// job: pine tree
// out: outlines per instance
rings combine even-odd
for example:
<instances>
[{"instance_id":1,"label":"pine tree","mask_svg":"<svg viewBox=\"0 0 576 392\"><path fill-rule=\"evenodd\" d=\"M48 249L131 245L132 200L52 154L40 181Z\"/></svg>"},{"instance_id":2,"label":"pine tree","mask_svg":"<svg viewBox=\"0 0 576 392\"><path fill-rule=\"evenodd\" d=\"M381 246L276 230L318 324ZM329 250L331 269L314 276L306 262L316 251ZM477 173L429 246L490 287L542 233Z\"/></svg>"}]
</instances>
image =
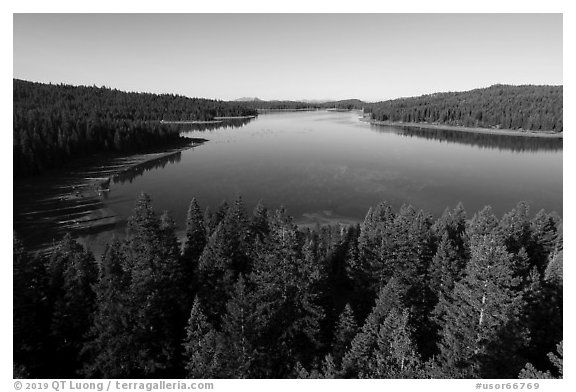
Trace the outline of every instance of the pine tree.
<instances>
[{"instance_id":1,"label":"pine tree","mask_svg":"<svg viewBox=\"0 0 576 392\"><path fill-rule=\"evenodd\" d=\"M430 234L430 228L431 226L429 216L425 215L422 211L417 212L413 207L404 205L401 209L394 222L394 232L393 236L394 250L394 254L385 256L381 259L392 263L393 268L391 274L400 279L403 284L415 289L414 291L423 290L427 285L427 271L433 255L432 248L432 240Z\"/></svg>"},{"instance_id":2,"label":"pine tree","mask_svg":"<svg viewBox=\"0 0 576 392\"><path fill-rule=\"evenodd\" d=\"M187 319L187 315L192 303L192 292L195 288L195 285L191 287L193 283L190 274L189 266L181 256L179 243L176 234L176 226L168 211L164 211L160 217L159 232L161 248L160 249L161 254L159 259L163 260L162 268L163 272L162 280L167 285L165 293L168 301L179 305L179 310L172 314L174 323L184 325Z\"/></svg>"},{"instance_id":3,"label":"pine tree","mask_svg":"<svg viewBox=\"0 0 576 392\"><path fill-rule=\"evenodd\" d=\"M185 240L182 258L185 280L188 284L188 294L191 298L194 292L197 278L196 276L200 256L207 242L207 234L202 214L195 198L193 198L190 203L187 214Z\"/></svg>"},{"instance_id":4,"label":"pine tree","mask_svg":"<svg viewBox=\"0 0 576 392\"><path fill-rule=\"evenodd\" d=\"M86 344L83 350L87 353L88 359L83 372L89 378L101 377L106 378L122 378L129 377L134 373L132 367L134 360L130 358L133 348L131 344L131 334L132 316L128 310L130 305L127 301L127 289L130 284L128 272L124 270L126 262L121 243L118 239L113 238L112 242L108 245L100 263L99 277L94 289L96 294L96 308L94 316L94 321L89 334L90 339Z\"/></svg>"},{"instance_id":5,"label":"pine tree","mask_svg":"<svg viewBox=\"0 0 576 392\"><path fill-rule=\"evenodd\" d=\"M485 206L484 208L474 215L472 219L468 224L466 228L466 234L465 232L466 240L471 248L476 242L482 242L483 236L499 233L499 223L490 206Z\"/></svg>"},{"instance_id":6,"label":"pine tree","mask_svg":"<svg viewBox=\"0 0 576 392\"><path fill-rule=\"evenodd\" d=\"M345 353L349 350L351 342L358 331L358 328L356 320L350 304L346 304L341 314L335 327L335 330L332 347L332 357L333 361L339 364L341 361Z\"/></svg>"},{"instance_id":7,"label":"pine tree","mask_svg":"<svg viewBox=\"0 0 576 392\"><path fill-rule=\"evenodd\" d=\"M368 368L370 361L374 359L374 351L376 351L378 335L381 326L394 309L403 309L403 295L405 290L394 277L380 291L372 311L368 316L361 330L352 340L350 349L346 353L342 361L342 376L346 378L352 378L361 377Z\"/></svg>"},{"instance_id":8,"label":"pine tree","mask_svg":"<svg viewBox=\"0 0 576 392\"><path fill-rule=\"evenodd\" d=\"M52 313L50 330L54 349L54 360L59 366L53 370L56 377L74 377L80 369L80 354L87 334L92 324L92 317L95 304L95 296L92 286L97 278L97 270L93 256L74 240L68 233L52 254L47 265L49 296L52 306Z\"/></svg>"},{"instance_id":9,"label":"pine tree","mask_svg":"<svg viewBox=\"0 0 576 392\"><path fill-rule=\"evenodd\" d=\"M268 225L268 210L260 200L254 210L252 214L250 225L252 231L257 238L261 241L269 234L270 229Z\"/></svg>"},{"instance_id":10,"label":"pine tree","mask_svg":"<svg viewBox=\"0 0 576 392\"><path fill-rule=\"evenodd\" d=\"M165 376L174 375L180 360L180 344L182 337L183 319L181 271L176 246L175 234L173 230L173 223L166 217L159 219L154 212L149 195L142 194L137 201L133 214L128 221L125 251L127 264L126 269L130 274L130 283L128 299L134 318L132 328L132 343L137 352L133 359L137 362L133 365L138 371L134 374L142 377Z\"/></svg>"},{"instance_id":11,"label":"pine tree","mask_svg":"<svg viewBox=\"0 0 576 392\"><path fill-rule=\"evenodd\" d=\"M445 377L457 378L462 377L486 377L495 376L486 365L490 363L490 349L495 345L505 343L497 340L503 328L515 328L520 306L519 298L514 289L517 283L513 278L510 263L511 256L506 250L501 240L493 235L485 235L481 237L477 236L471 249L472 259L467 265L464 278L457 282L450 300L443 311L444 319L440 345L440 359Z\"/></svg>"},{"instance_id":12,"label":"pine tree","mask_svg":"<svg viewBox=\"0 0 576 392\"><path fill-rule=\"evenodd\" d=\"M393 260L394 270L393 274L406 289L404 297L406 307L410 309L411 318L410 322L417 348L420 353L425 356L432 355L435 350L435 345L428 337L436 333L435 327L431 321L429 316L434 307L435 303L433 292L430 288L429 268L434 254L433 238L431 234L431 217L422 211L417 211L411 206L403 206L395 219L395 236L394 240L395 246L394 254L388 257Z\"/></svg>"},{"instance_id":13,"label":"pine tree","mask_svg":"<svg viewBox=\"0 0 576 392\"><path fill-rule=\"evenodd\" d=\"M525 202L519 202L516 207L502 217L500 224L505 244L509 252L515 254L522 248L526 249L530 244L531 230L529 216L529 205Z\"/></svg>"},{"instance_id":14,"label":"pine tree","mask_svg":"<svg viewBox=\"0 0 576 392\"><path fill-rule=\"evenodd\" d=\"M185 367L189 378L220 378L222 373L224 347L222 338L208 321L202 310L202 307L197 296L193 304L187 326L186 331L186 337L183 345L186 359Z\"/></svg>"},{"instance_id":15,"label":"pine tree","mask_svg":"<svg viewBox=\"0 0 576 392\"><path fill-rule=\"evenodd\" d=\"M384 286L393 273L394 269L390 262L391 257L394 253L394 225L395 215L390 205L385 202L380 204L375 208L370 208L360 228L357 255L352 259L347 269L348 276L354 289L355 295L354 307L361 319L370 312L369 303L366 299L375 298L380 288Z\"/></svg>"},{"instance_id":16,"label":"pine tree","mask_svg":"<svg viewBox=\"0 0 576 392\"><path fill-rule=\"evenodd\" d=\"M465 242L466 232L467 216L462 203L460 203L451 211L447 208L440 218L436 221L432 227L432 231L437 241L441 241L443 236L447 234L447 236L458 255L461 260L467 261L469 258Z\"/></svg>"},{"instance_id":17,"label":"pine tree","mask_svg":"<svg viewBox=\"0 0 576 392\"><path fill-rule=\"evenodd\" d=\"M226 377L237 378L254 378L257 374L254 365L258 354L254 345L258 336L258 319L254 300L251 293L247 289L244 277L240 275L233 289L232 296L226 305L226 313L223 317L222 330L227 349L225 355Z\"/></svg>"},{"instance_id":18,"label":"pine tree","mask_svg":"<svg viewBox=\"0 0 576 392\"><path fill-rule=\"evenodd\" d=\"M559 287L563 287L563 251L558 251L552 258L548 264L545 271L545 280Z\"/></svg>"},{"instance_id":19,"label":"pine tree","mask_svg":"<svg viewBox=\"0 0 576 392\"><path fill-rule=\"evenodd\" d=\"M13 242L13 327L14 363L20 365L14 369L16 378L16 371L27 376L22 378L39 377L49 377L44 372L49 365L51 359L47 349L47 343L49 339L47 332L49 328L48 322L50 318L47 296L46 270L41 260L32 256L25 250L23 245L14 233ZM24 374L19 370L25 370Z\"/></svg>"},{"instance_id":20,"label":"pine tree","mask_svg":"<svg viewBox=\"0 0 576 392\"><path fill-rule=\"evenodd\" d=\"M442 236L435 255L430 266L430 289L436 294L438 298L447 297L452 291L456 282L461 279L464 270L466 266L466 260L461 258L457 248L451 240L448 233L444 232Z\"/></svg>"},{"instance_id":21,"label":"pine tree","mask_svg":"<svg viewBox=\"0 0 576 392\"><path fill-rule=\"evenodd\" d=\"M527 250L530 256L531 265L536 265L539 269L542 274L551 257L553 259L560 249L557 245L561 238L560 228L561 224L561 219L554 213L547 213L541 209L530 222L531 235L530 244Z\"/></svg>"},{"instance_id":22,"label":"pine tree","mask_svg":"<svg viewBox=\"0 0 576 392\"><path fill-rule=\"evenodd\" d=\"M409 312L404 308L401 313L399 309L392 309L380 326L377 337L377 346L371 356L367 369L363 370L360 376L370 378L413 378L417 376L420 365L417 350L412 339L412 333L409 326Z\"/></svg>"},{"instance_id":23,"label":"pine tree","mask_svg":"<svg viewBox=\"0 0 576 392\"><path fill-rule=\"evenodd\" d=\"M222 222L223 224L224 234L227 239L226 246L226 253L232 262L231 267L234 271L236 275L242 273L247 273L251 270L250 249L250 245L252 241L248 218L246 216L244 203L240 195L238 196L232 205L228 209L226 214Z\"/></svg>"},{"instance_id":24,"label":"pine tree","mask_svg":"<svg viewBox=\"0 0 576 392\"><path fill-rule=\"evenodd\" d=\"M213 234L214 229L218 226L217 216L215 212L208 206L205 210L203 216L204 224L206 231L206 238L210 238L208 237Z\"/></svg>"},{"instance_id":25,"label":"pine tree","mask_svg":"<svg viewBox=\"0 0 576 392\"><path fill-rule=\"evenodd\" d=\"M255 261L250 280L255 284L255 300L259 307L260 319L263 325L262 342L276 341L274 349L267 347L264 356L269 363L269 369L274 369L273 377L283 377L291 372L298 361L307 366L319 344L320 322L324 316L323 311L317 303L318 299L317 287L320 276L317 265L306 263L303 256L297 228L283 208L273 214L270 224L270 234L259 256Z\"/></svg>"},{"instance_id":26,"label":"pine tree","mask_svg":"<svg viewBox=\"0 0 576 392\"><path fill-rule=\"evenodd\" d=\"M225 304L228 298L228 294L231 290L235 280L235 273L232 268L232 262L227 251L227 240L223 224L219 224L209 239L200 257L198 267L198 279L199 289L198 294L202 302L206 304L207 314L210 321L216 325L219 325L219 320L225 309Z\"/></svg>"}]
</instances>

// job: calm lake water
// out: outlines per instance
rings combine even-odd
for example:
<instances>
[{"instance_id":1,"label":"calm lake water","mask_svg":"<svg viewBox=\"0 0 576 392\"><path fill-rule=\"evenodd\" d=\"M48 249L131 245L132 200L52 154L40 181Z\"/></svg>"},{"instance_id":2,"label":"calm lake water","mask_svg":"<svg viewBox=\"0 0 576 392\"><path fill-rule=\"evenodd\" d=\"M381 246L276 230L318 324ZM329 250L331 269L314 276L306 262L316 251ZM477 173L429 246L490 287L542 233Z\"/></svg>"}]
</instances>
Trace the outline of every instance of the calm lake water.
<instances>
[{"instance_id":1,"label":"calm lake water","mask_svg":"<svg viewBox=\"0 0 576 392\"><path fill-rule=\"evenodd\" d=\"M562 140L489 135L427 130L405 130L398 128L372 125L359 121L359 112L339 112L318 111L265 114L238 127L228 126L212 130L182 132L185 136L209 139L206 143L120 177L112 184L106 203L123 221L129 216L138 195L143 191L151 195L156 211L169 210L179 229L183 229L188 205L192 197L196 197L201 207L216 207L224 200L232 201L238 194L242 195L249 212L261 199L270 209L284 205L299 225L358 222L363 219L369 207L387 199L398 209L405 202L439 215L447 207L452 208L461 200L470 215L489 203L499 216L514 207L519 200L529 201L533 214L542 208L562 213ZM121 222L116 230L124 230Z\"/></svg>"}]
</instances>

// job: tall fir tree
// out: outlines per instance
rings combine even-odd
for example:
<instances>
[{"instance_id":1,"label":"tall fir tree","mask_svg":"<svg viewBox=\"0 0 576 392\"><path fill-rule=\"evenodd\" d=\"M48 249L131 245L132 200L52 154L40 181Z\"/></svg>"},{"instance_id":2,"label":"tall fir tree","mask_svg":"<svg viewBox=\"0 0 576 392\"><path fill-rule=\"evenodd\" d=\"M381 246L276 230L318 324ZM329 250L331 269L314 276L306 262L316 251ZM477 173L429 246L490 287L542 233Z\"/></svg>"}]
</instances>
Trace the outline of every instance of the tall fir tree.
<instances>
[{"instance_id":1,"label":"tall fir tree","mask_svg":"<svg viewBox=\"0 0 576 392\"><path fill-rule=\"evenodd\" d=\"M433 354L436 346L430 341L429 336L435 333L436 329L429 316L435 305L433 293L430 287L429 269L434 253L433 237L431 233L431 217L421 210L417 211L411 206L403 205L394 223L395 229L395 250L393 255L388 256L388 260L393 260L394 270L393 274L406 289L405 298L406 307L410 310L410 322L417 348L420 354L427 357Z\"/></svg>"},{"instance_id":2,"label":"tall fir tree","mask_svg":"<svg viewBox=\"0 0 576 392\"><path fill-rule=\"evenodd\" d=\"M420 361L415 343L413 342L412 333L409 323L409 314L408 310L392 309L380 326L376 340L377 346L371 356L366 369L362 372L361 376L369 378L416 378L420 373Z\"/></svg>"},{"instance_id":3,"label":"tall fir tree","mask_svg":"<svg viewBox=\"0 0 576 392\"><path fill-rule=\"evenodd\" d=\"M199 259L198 270L198 295L202 302L206 304L207 315L211 323L214 323L217 327L220 323L220 319L225 310L225 305L236 278L236 274L232 267L233 262L227 249L227 239L223 225L221 222L210 237Z\"/></svg>"},{"instance_id":4,"label":"tall fir tree","mask_svg":"<svg viewBox=\"0 0 576 392\"><path fill-rule=\"evenodd\" d=\"M182 336L182 294L181 273L178 255L175 250L175 235L171 221L165 217L160 219L155 215L149 195L143 194L138 198L133 214L128 221L125 251L126 249L127 270L130 271L129 303L134 316L132 328L132 343L136 351L133 359L136 370L135 376L150 377L173 376L177 374L177 368L180 361L180 344Z\"/></svg>"},{"instance_id":5,"label":"tall fir tree","mask_svg":"<svg viewBox=\"0 0 576 392\"><path fill-rule=\"evenodd\" d=\"M264 355L270 364L270 368L276 371L275 377L284 377L293 370L297 362L301 362L304 366L308 365L319 345L320 322L324 316L323 310L317 303L317 295L316 289L320 275L318 271L318 265L306 263L302 253L300 237L297 228L282 207L274 213L270 222L270 234L259 256L254 263L254 269L250 277L255 286L255 297L263 325L262 342L275 340L276 344L274 349L268 347Z\"/></svg>"},{"instance_id":6,"label":"tall fir tree","mask_svg":"<svg viewBox=\"0 0 576 392\"><path fill-rule=\"evenodd\" d=\"M225 354L226 372L226 377L235 378L254 378L259 376L257 366L258 362L258 352L255 344L257 340L260 329L256 305L252 294L247 287L244 277L240 275L233 289L232 295L226 306L226 312L223 317L222 328L222 332L227 349Z\"/></svg>"},{"instance_id":7,"label":"tall fir tree","mask_svg":"<svg viewBox=\"0 0 576 392\"><path fill-rule=\"evenodd\" d=\"M396 217L389 203L383 202L374 208L370 208L360 228L358 239L358 248L357 255L351 261L348 267L348 276L354 289L355 295L354 307L357 311L360 318L364 318L370 311L370 300L376 296L380 288L384 286L392 274L394 269L389 260L389 256L394 254L394 222Z\"/></svg>"},{"instance_id":8,"label":"tall fir tree","mask_svg":"<svg viewBox=\"0 0 576 392\"><path fill-rule=\"evenodd\" d=\"M42 260L29 254L21 242L14 233L13 242L13 351L15 369L26 378L35 377L46 378L51 376L46 371L52 359L47 345L49 338L48 334L50 317L48 304L47 291L46 270Z\"/></svg>"},{"instance_id":9,"label":"tall fir tree","mask_svg":"<svg viewBox=\"0 0 576 392\"><path fill-rule=\"evenodd\" d=\"M517 328L521 299L515 291L517 283L513 277L510 267L511 256L507 251L500 237L493 235L476 236L471 251L472 258L467 266L464 278L456 284L452 295L443 312L444 318L440 346L440 359L444 377L451 378L490 377L495 378L511 376L502 369L502 374L495 374L490 365L492 349L495 345L509 344L511 350L525 342L506 342L498 340L504 329ZM523 339L524 335L520 334L517 339Z\"/></svg>"},{"instance_id":10,"label":"tall fir tree","mask_svg":"<svg viewBox=\"0 0 576 392\"><path fill-rule=\"evenodd\" d=\"M132 331L130 327L133 323L133 316L129 310L128 295L127 288L131 286L129 272L123 268L127 265L121 242L117 238L113 238L111 243L107 247L100 264L98 281L94 287L96 295L96 307L92 326L89 335L89 341L84 345L84 350L88 358L83 370L84 375L90 378L130 378L134 373L133 362L129 355L134 349L131 345L131 335Z\"/></svg>"},{"instance_id":11,"label":"tall fir tree","mask_svg":"<svg viewBox=\"0 0 576 392\"><path fill-rule=\"evenodd\" d=\"M197 288L198 280L197 276L199 259L207 242L207 233L202 213L198 204L194 197L190 203L187 214L184 246L181 258L183 266L184 279L187 284L187 295L192 299Z\"/></svg>"},{"instance_id":12,"label":"tall fir tree","mask_svg":"<svg viewBox=\"0 0 576 392\"><path fill-rule=\"evenodd\" d=\"M268 223L268 209L264 205L262 201L259 201L252 213L250 220L250 225L251 229L255 236L262 242L269 233L270 229Z\"/></svg>"},{"instance_id":13,"label":"tall fir tree","mask_svg":"<svg viewBox=\"0 0 576 392\"><path fill-rule=\"evenodd\" d=\"M358 326L352 309L350 304L346 304L339 318L335 328L332 346L332 359L335 363L340 364L345 353L350 349L350 345L354 337L358 331Z\"/></svg>"},{"instance_id":14,"label":"tall fir tree","mask_svg":"<svg viewBox=\"0 0 576 392\"><path fill-rule=\"evenodd\" d=\"M558 245L561 240L561 219L556 213L548 213L541 209L532 219L530 223L531 234L530 243L527 249L530 255L531 265L536 265L540 273L543 273L550 259L554 257L560 249Z\"/></svg>"},{"instance_id":15,"label":"tall fir tree","mask_svg":"<svg viewBox=\"0 0 576 392\"><path fill-rule=\"evenodd\" d=\"M366 372L374 358L374 354L377 349L378 337L381 326L394 309L398 310L404 308L403 301L403 296L405 292L405 288L400 284L396 278L392 278L380 291L375 304L371 312L364 323L360 332L353 338L350 348L346 353L342 361L341 376L345 378L357 378L369 375Z\"/></svg>"},{"instance_id":16,"label":"tall fir tree","mask_svg":"<svg viewBox=\"0 0 576 392\"><path fill-rule=\"evenodd\" d=\"M92 324L92 318L95 305L95 294L92 288L97 278L97 268L92 254L74 240L71 235L67 234L51 255L47 265L48 283L48 296L52 305L52 312L50 329L51 339L54 349L54 363L58 365L53 368L53 375L58 377L71 378L77 376L80 370L82 361L81 355L86 336Z\"/></svg>"},{"instance_id":17,"label":"tall fir tree","mask_svg":"<svg viewBox=\"0 0 576 392\"><path fill-rule=\"evenodd\" d=\"M465 237L469 247L471 247L478 242L482 242L482 238L486 235L499 233L499 221L490 206L485 206L483 209L476 213L468 223L466 227Z\"/></svg>"},{"instance_id":18,"label":"tall fir tree","mask_svg":"<svg viewBox=\"0 0 576 392\"><path fill-rule=\"evenodd\" d=\"M220 378L224 375L222 369L224 360L223 358L225 349L222 337L212 326L208 321L203 311L198 297L195 297L186 329L186 337L183 344L185 355L185 365L186 373L189 378Z\"/></svg>"},{"instance_id":19,"label":"tall fir tree","mask_svg":"<svg viewBox=\"0 0 576 392\"><path fill-rule=\"evenodd\" d=\"M202 213L196 199L192 197L187 213L185 239L183 255L186 260L189 260L193 266L196 262L206 244L207 239L206 230Z\"/></svg>"}]
</instances>

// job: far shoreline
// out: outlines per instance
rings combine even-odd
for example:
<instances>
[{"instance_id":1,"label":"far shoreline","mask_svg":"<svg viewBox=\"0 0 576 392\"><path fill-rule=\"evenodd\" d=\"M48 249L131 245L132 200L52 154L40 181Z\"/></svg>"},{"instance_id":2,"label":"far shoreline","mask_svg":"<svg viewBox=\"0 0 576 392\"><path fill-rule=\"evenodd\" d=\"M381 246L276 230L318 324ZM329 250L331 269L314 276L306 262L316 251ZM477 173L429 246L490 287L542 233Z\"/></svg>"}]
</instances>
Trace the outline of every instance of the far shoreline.
<instances>
[{"instance_id":1,"label":"far shoreline","mask_svg":"<svg viewBox=\"0 0 576 392\"><path fill-rule=\"evenodd\" d=\"M524 131L508 129L499 129L489 128L471 127L447 125L423 123L405 122L383 121L366 118L360 118L360 121L366 122L375 125L410 128L429 129L475 133L495 135L530 137L550 138L563 139L563 132L551 132L543 131L541 132L524 130Z\"/></svg>"},{"instance_id":2,"label":"far shoreline","mask_svg":"<svg viewBox=\"0 0 576 392\"><path fill-rule=\"evenodd\" d=\"M173 120L175 121L169 120L160 120L159 122L162 124L176 125L199 124L218 124L223 122L223 120L251 119L256 118L256 115L248 115L244 116L221 116L215 117L211 120Z\"/></svg>"}]
</instances>

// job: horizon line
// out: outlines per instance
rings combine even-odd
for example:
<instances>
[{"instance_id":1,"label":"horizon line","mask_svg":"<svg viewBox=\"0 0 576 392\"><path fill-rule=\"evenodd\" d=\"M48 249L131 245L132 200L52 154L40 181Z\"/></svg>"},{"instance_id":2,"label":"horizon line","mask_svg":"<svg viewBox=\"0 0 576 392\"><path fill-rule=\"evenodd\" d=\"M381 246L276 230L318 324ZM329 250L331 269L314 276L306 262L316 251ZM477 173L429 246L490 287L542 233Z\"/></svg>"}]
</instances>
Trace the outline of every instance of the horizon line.
<instances>
[{"instance_id":1,"label":"horizon line","mask_svg":"<svg viewBox=\"0 0 576 392\"><path fill-rule=\"evenodd\" d=\"M416 98L431 95L446 93L451 93L466 92L498 86L525 87L529 86L538 87L563 87L563 84L518 84L494 83L487 86L477 87L466 90L454 90L436 91L418 95L406 96L400 96L392 98L385 98L377 100L367 100L359 98L326 99L310 98L305 98L300 100L296 99L283 99L279 98L269 99L265 99L255 96L246 95L233 99L213 98L197 96L190 96L178 93L168 92L158 92L139 90L127 90L105 85L99 86L95 84L91 85L85 84L73 84L64 82L29 80L20 78L13 76L13 80L50 85L58 85L74 87L93 87L114 90L126 93L161 95L170 95L179 96L191 99L203 99L227 102L254 102L254 98L264 102L284 102L319 103L326 103L353 100L357 100L366 103L376 103L401 99ZM242 98L252 98L252 101L238 101ZM315 102L306 102L308 101L317 101Z\"/></svg>"}]
</instances>

